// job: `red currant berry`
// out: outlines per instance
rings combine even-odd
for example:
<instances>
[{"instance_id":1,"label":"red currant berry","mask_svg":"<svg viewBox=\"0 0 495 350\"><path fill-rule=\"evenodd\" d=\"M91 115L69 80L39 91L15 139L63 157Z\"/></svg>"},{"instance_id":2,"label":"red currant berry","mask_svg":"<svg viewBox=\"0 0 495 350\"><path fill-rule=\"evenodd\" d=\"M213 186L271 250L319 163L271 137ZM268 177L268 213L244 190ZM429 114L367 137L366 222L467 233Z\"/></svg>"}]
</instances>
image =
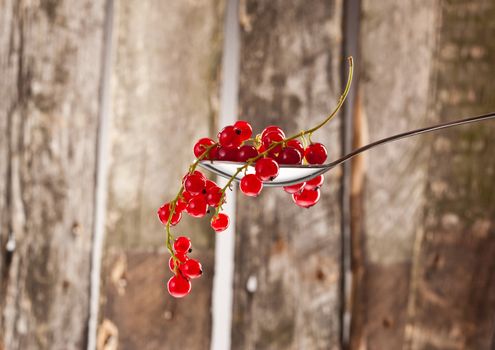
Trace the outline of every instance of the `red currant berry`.
<instances>
[{"instance_id":1,"label":"red currant berry","mask_svg":"<svg viewBox=\"0 0 495 350\"><path fill-rule=\"evenodd\" d=\"M311 164L322 164L326 161L327 157L327 151L324 145L320 143L313 143L306 148L305 153L305 157L308 163Z\"/></svg>"},{"instance_id":2,"label":"red currant berry","mask_svg":"<svg viewBox=\"0 0 495 350\"><path fill-rule=\"evenodd\" d=\"M279 172L279 168L278 164L274 159L270 158L262 158L256 161L255 167L256 175L260 180L265 181L271 180L275 179Z\"/></svg>"},{"instance_id":3,"label":"red currant berry","mask_svg":"<svg viewBox=\"0 0 495 350\"><path fill-rule=\"evenodd\" d=\"M211 226L216 232L220 232L225 230L229 225L229 218L226 214L222 213L220 213L216 216L212 217L211 222Z\"/></svg>"},{"instance_id":4,"label":"red currant berry","mask_svg":"<svg viewBox=\"0 0 495 350\"><path fill-rule=\"evenodd\" d=\"M182 194L182 197L185 203L187 203L192 199L193 195L190 193L186 191L185 190Z\"/></svg>"},{"instance_id":5,"label":"red currant berry","mask_svg":"<svg viewBox=\"0 0 495 350\"><path fill-rule=\"evenodd\" d=\"M205 187L207 190L212 187L218 187L218 186L214 181L207 179L205 185Z\"/></svg>"},{"instance_id":6,"label":"red currant berry","mask_svg":"<svg viewBox=\"0 0 495 350\"><path fill-rule=\"evenodd\" d=\"M185 254L181 254L177 253L175 254L178 259L180 263L179 265L180 265L188 260L187 256ZM175 266L173 257L170 257L169 260L169 269L173 272L175 272L174 269Z\"/></svg>"},{"instance_id":7,"label":"red currant berry","mask_svg":"<svg viewBox=\"0 0 495 350\"><path fill-rule=\"evenodd\" d=\"M212 148L209 153L207 159L210 160L217 160L218 158L218 152L220 148L220 146L215 146L217 147Z\"/></svg>"},{"instance_id":8,"label":"red currant berry","mask_svg":"<svg viewBox=\"0 0 495 350\"><path fill-rule=\"evenodd\" d=\"M215 186L216 187L210 187L207 191L206 200L208 205L210 206L217 207L220 203L220 202L222 195L221 189L219 187Z\"/></svg>"},{"instance_id":9,"label":"red currant berry","mask_svg":"<svg viewBox=\"0 0 495 350\"><path fill-rule=\"evenodd\" d=\"M268 133L263 137L262 138L262 144L266 151L273 143L274 143L283 141L284 137L282 134L273 131ZM277 145L276 147L272 148L271 152L272 151L275 153L279 153L282 149L282 145Z\"/></svg>"},{"instance_id":10,"label":"red currant berry","mask_svg":"<svg viewBox=\"0 0 495 350\"><path fill-rule=\"evenodd\" d=\"M185 197L180 197L182 198L179 198L176 204L176 211L181 212L185 210L187 206L187 201L183 198Z\"/></svg>"},{"instance_id":11,"label":"red currant berry","mask_svg":"<svg viewBox=\"0 0 495 350\"><path fill-rule=\"evenodd\" d=\"M268 133L273 132L280 134L283 137L281 138L285 138L285 134L282 129L277 126L272 125L267 127L262 131L261 138L263 139Z\"/></svg>"},{"instance_id":12,"label":"red currant berry","mask_svg":"<svg viewBox=\"0 0 495 350\"><path fill-rule=\"evenodd\" d=\"M172 276L169 280L167 284L168 291L170 295L176 298L181 298L185 296L190 293L191 289L191 282L187 279L182 276L183 275L177 274L179 275Z\"/></svg>"},{"instance_id":13,"label":"red currant berry","mask_svg":"<svg viewBox=\"0 0 495 350\"><path fill-rule=\"evenodd\" d=\"M171 210L170 212L171 205L170 203L166 203L166 204L159 208L157 212L159 218L162 223L166 225L168 222L170 215ZM170 223L173 227L174 226L180 222L182 216L181 211L180 211L176 209L172 215L172 217Z\"/></svg>"},{"instance_id":14,"label":"red currant berry","mask_svg":"<svg viewBox=\"0 0 495 350\"><path fill-rule=\"evenodd\" d=\"M320 197L320 189L312 190L303 189L301 192L294 193L292 196L293 200L297 205L301 207L308 208L314 205L319 201Z\"/></svg>"},{"instance_id":15,"label":"red currant berry","mask_svg":"<svg viewBox=\"0 0 495 350\"><path fill-rule=\"evenodd\" d=\"M320 175L306 182L306 184L304 188L308 190L312 190L320 188L323 185L324 181L324 176L322 175Z\"/></svg>"},{"instance_id":16,"label":"red currant berry","mask_svg":"<svg viewBox=\"0 0 495 350\"><path fill-rule=\"evenodd\" d=\"M189 238L184 236L181 236L176 239L175 240L173 246L176 253L181 254L186 254L192 246L191 242Z\"/></svg>"},{"instance_id":17,"label":"red currant berry","mask_svg":"<svg viewBox=\"0 0 495 350\"><path fill-rule=\"evenodd\" d=\"M236 133L236 129L232 126L226 126L219 132L218 137L220 145L224 147L239 147L242 142L240 138L238 133Z\"/></svg>"},{"instance_id":18,"label":"red currant berry","mask_svg":"<svg viewBox=\"0 0 495 350\"><path fill-rule=\"evenodd\" d=\"M225 161L236 161L237 159L237 152L238 152L237 148L229 147L220 147L218 151L217 158L218 160Z\"/></svg>"},{"instance_id":19,"label":"red currant berry","mask_svg":"<svg viewBox=\"0 0 495 350\"><path fill-rule=\"evenodd\" d=\"M203 177L201 173L199 176L196 172L192 174L188 174L184 179L184 186L185 190L193 195L195 195L201 193L205 187L205 180L204 175Z\"/></svg>"},{"instance_id":20,"label":"red currant berry","mask_svg":"<svg viewBox=\"0 0 495 350\"><path fill-rule=\"evenodd\" d=\"M203 138L199 140L198 140L194 147L194 154L197 158L201 157L208 147L212 146L215 142L215 141L209 138ZM211 150L210 151L206 157L205 155L205 159L209 159Z\"/></svg>"},{"instance_id":21,"label":"red currant berry","mask_svg":"<svg viewBox=\"0 0 495 350\"><path fill-rule=\"evenodd\" d=\"M302 160L302 156L300 152L295 148L289 146L282 149L282 150L279 155L278 154L277 161L281 164L300 164Z\"/></svg>"},{"instance_id":22,"label":"red currant berry","mask_svg":"<svg viewBox=\"0 0 495 350\"><path fill-rule=\"evenodd\" d=\"M248 159L256 157L258 154L258 152L254 146L246 145L240 147L238 154L237 161L240 162L246 162Z\"/></svg>"},{"instance_id":23,"label":"red currant berry","mask_svg":"<svg viewBox=\"0 0 495 350\"><path fill-rule=\"evenodd\" d=\"M301 155L304 155L304 148L302 144L299 140L295 139L294 139L287 142L286 145L292 147L296 149L300 152Z\"/></svg>"},{"instance_id":24,"label":"red currant berry","mask_svg":"<svg viewBox=\"0 0 495 350\"><path fill-rule=\"evenodd\" d=\"M304 182L302 183L296 184L288 186L284 186L283 188L285 192L292 194L299 192L303 189L306 183Z\"/></svg>"},{"instance_id":25,"label":"red currant berry","mask_svg":"<svg viewBox=\"0 0 495 350\"><path fill-rule=\"evenodd\" d=\"M202 267L199 261L198 261L194 259L188 259L185 263L181 264L179 268L183 275L187 278L194 279L200 277L202 273Z\"/></svg>"},{"instance_id":26,"label":"red currant berry","mask_svg":"<svg viewBox=\"0 0 495 350\"><path fill-rule=\"evenodd\" d=\"M249 174L245 176L241 180L240 184L240 188L243 193L248 196L258 196L263 188L263 184L261 180L254 174Z\"/></svg>"},{"instance_id":27,"label":"red currant berry","mask_svg":"<svg viewBox=\"0 0 495 350\"><path fill-rule=\"evenodd\" d=\"M239 120L234 125L235 130L239 137L241 141L244 141L248 139L252 136L252 128L250 124L249 123L245 121Z\"/></svg>"},{"instance_id":28,"label":"red currant berry","mask_svg":"<svg viewBox=\"0 0 495 350\"><path fill-rule=\"evenodd\" d=\"M205 216L208 209L206 199L204 195L200 194L195 196L190 200L186 209L186 212L190 215L194 217L201 217Z\"/></svg>"}]
</instances>

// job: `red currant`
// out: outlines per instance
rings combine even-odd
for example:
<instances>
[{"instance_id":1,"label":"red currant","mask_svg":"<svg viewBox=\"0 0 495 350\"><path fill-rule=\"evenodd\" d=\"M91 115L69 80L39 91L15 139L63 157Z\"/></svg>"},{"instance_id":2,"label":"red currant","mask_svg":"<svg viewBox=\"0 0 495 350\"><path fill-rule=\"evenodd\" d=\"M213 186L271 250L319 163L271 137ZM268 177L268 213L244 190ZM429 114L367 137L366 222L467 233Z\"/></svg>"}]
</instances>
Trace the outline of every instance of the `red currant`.
<instances>
[{"instance_id":1,"label":"red currant","mask_svg":"<svg viewBox=\"0 0 495 350\"><path fill-rule=\"evenodd\" d=\"M187 279L182 276L183 275L177 274L179 275L172 276L169 280L167 284L168 291L170 295L176 298L181 298L185 296L190 293L191 289L191 282Z\"/></svg>"},{"instance_id":2,"label":"red currant","mask_svg":"<svg viewBox=\"0 0 495 350\"><path fill-rule=\"evenodd\" d=\"M186 212L190 215L194 217L201 217L205 216L208 209L208 208L205 196L204 196L200 194L195 196L190 200L186 209Z\"/></svg>"},{"instance_id":3,"label":"red currant","mask_svg":"<svg viewBox=\"0 0 495 350\"><path fill-rule=\"evenodd\" d=\"M237 159L237 148L229 147L220 147L218 151L217 158L218 160L225 161L236 161Z\"/></svg>"},{"instance_id":4,"label":"red currant","mask_svg":"<svg viewBox=\"0 0 495 350\"><path fill-rule=\"evenodd\" d=\"M262 158L258 160L257 161L255 165L255 169L257 177L261 180L266 181L275 179L279 172L279 168L278 164L274 159L270 158Z\"/></svg>"},{"instance_id":5,"label":"red currant","mask_svg":"<svg viewBox=\"0 0 495 350\"><path fill-rule=\"evenodd\" d=\"M302 183L296 184L288 186L284 186L283 188L285 192L292 194L299 192L303 189L306 183L304 182Z\"/></svg>"},{"instance_id":6,"label":"red currant","mask_svg":"<svg viewBox=\"0 0 495 350\"><path fill-rule=\"evenodd\" d=\"M319 201L320 197L320 189L312 190L303 189L301 192L294 193L292 196L293 200L297 205L301 207L308 208L314 205Z\"/></svg>"},{"instance_id":7,"label":"red currant","mask_svg":"<svg viewBox=\"0 0 495 350\"><path fill-rule=\"evenodd\" d=\"M302 156L300 152L295 148L289 146L284 148L283 148L279 155L278 154L277 161L281 164L300 164L302 160Z\"/></svg>"},{"instance_id":8,"label":"red currant","mask_svg":"<svg viewBox=\"0 0 495 350\"><path fill-rule=\"evenodd\" d=\"M194 154L197 158L201 157L208 147L212 146L215 142L215 141L209 138L203 138L199 140L198 140L194 147ZM209 159L211 154L210 155L211 149L209 153L205 158L205 159Z\"/></svg>"},{"instance_id":9,"label":"red currant","mask_svg":"<svg viewBox=\"0 0 495 350\"><path fill-rule=\"evenodd\" d=\"M306 182L306 184L304 188L308 190L312 190L320 188L323 185L324 181L324 176L322 175L320 175Z\"/></svg>"},{"instance_id":10,"label":"red currant","mask_svg":"<svg viewBox=\"0 0 495 350\"><path fill-rule=\"evenodd\" d=\"M185 190L193 195L195 195L201 193L205 187L205 180L204 176L201 175L203 174L192 173L194 174L188 174L184 179L184 186Z\"/></svg>"},{"instance_id":11,"label":"red currant","mask_svg":"<svg viewBox=\"0 0 495 350\"><path fill-rule=\"evenodd\" d=\"M186 254L192 246L191 242L189 238L184 236L181 236L176 239L175 240L173 246L176 253L181 254Z\"/></svg>"},{"instance_id":12,"label":"red currant","mask_svg":"<svg viewBox=\"0 0 495 350\"><path fill-rule=\"evenodd\" d=\"M218 187L216 183L214 181L207 179L205 183L205 187L207 190L212 187Z\"/></svg>"},{"instance_id":13,"label":"red currant","mask_svg":"<svg viewBox=\"0 0 495 350\"><path fill-rule=\"evenodd\" d=\"M274 143L283 141L284 137L283 135L277 132L273 131L265 134L266 135L262 137L262 144L266 151L273 143ZM272 150L274 153L278 153L282 150L282 145L277 145L276 147L272 148L271 152Z\"/></svg>"},{"instance_id":14,"label":"red currant","mask_svg":"<svg viewBox=\"0 0 495 350\"><path fill-rule=\"evenodd\" d=\"M294 139L287 142L286 145L292 147L296 149L300 152L301 155L304 155L304 148L302 144L299 140L295 139Z\"/></svg>"},{"instance_id":15,"label":"red currant","mask_svg":"<svg viewBox=\"0 0 495 350\"><path fill-rule=\"evenodd\" d=\"M170 211L171 203L167 203L158 209L157 213L159 218L162 223L166 225L169 219L170 215ZM182 215L180 211L175 209L170 222L170 223L173 227L174 226L180 222Z\"/></svg>"},{"instance_id":16,"label":"red currant","mask_svg":"<svg viewBox=\"0 0 495 350\"><path fill-rule=\"evenodd\" d=\"M258 156L258 152L254 146L247 145L243 145L239 150L237 160L239 162L245 162L249 159Z\"/></svg>"},{"instance_id":17,"label":"red currant","mask_svg":"<svg viewBox=\"0 0 495 350\"><path fill-rule=\"evenodd\" d=\"M248 139L252 136L252 128L250 124L249 123L245 121L239 120L234 125L235 130L239 137L241 141L244 141Z\"/></svg>"},{"instance_id":18,"label":"red currant","mask_svg":"<svg viewBox=\"0 0 495 350\"><path fill-rule=\"evenodd\" d=\"M327 151L324 145L320 143L313 143L306 148L305 153L305 157L308 163L311 164L322 164L326 161L327 157Z\"/></svg>"},{"instance_id":19,"label":"red currant","mask_svg":"<svg viewBox=\"0 0 495 350\"><path fill-rule=\"evenodd\" d=\"M271 132L275 132L281 135L283 139L284 137L285 139L285 134L282 129L277 126L272 125L267 127L262 131L261 138L263 139L265 136L266 135Z\"/></svg>"},{"instance_id":20,"label":"red currant","mask_svg":"<svg viewBox=\"0 0 495 350\"><path fill-rule=\"evenodd\" d=\"M200 277L202 273L202 267L198 260L192 259L188 259L188 260L179 266L180 270L185 277L187 278L194 279Z\"/></svg>"},{"instance_id":21,"label":"red currant","mask_svg":"<svg viewBox=\"0 0 495 350\"><path fill-rule=\"evenodd\" d=\"M225 230L229 225L229 218L226 214L222 213L220 213L216 216L212 217L211 222L211 226L216 232L220 232Z\"/></svg>"},{"instance_id":22,"label":"red currant","mask_svg":"<svg viewBox=\"0 0 495 350\"><path fill-rule=\"evenodd\" d=\"M236 133L236 129L232 126L226 126L219 132L218 137L220 145L224 147L238 147L243 142L240 138L238 133ZM238 131L240 132L239 128Z\"/></svg>"},{"instance_id":23,"label":"red currant","mask_svg":"<svg viewBox=\"0 0 495 350\"><path fill-rule=\"evenodd\" d=\"M216 186L214 187L210 187L207 191L206 200L208 205L215 207L216 207L220 204L221 196L222 198L222 193L220 187Z\"/></svg>"},{"instance_id":24,"label":"red currant","mask_svg":"<svg viewBox=\"0 0 495 350\"><path fill-rule=\"evenodd\" d=\"M187 201L183 198L185 197L180 197L182 198L179 198L176 204L175 210L179 212L181 212L185 210L187 206Z\"/></svg>"},{"instance_id":25,"label":"red currant","mask_svg":"<svg viewBox=\"0 0 495 350\"><path fill-rule=\"evenodd\" d=\"M180 263L179 265L180 265L188 260L187 256L185 254L181 254L177 253L175 255L178 259ZM173 272L175 272L174 268L175 266L173 257L170 257L169 260L169 269Z\"/></svg>"},{"instance_id":26,"label":"red currant","mask_svg":"<svg viewBox=\"0 0 495 350\"><path fill-rule=\"evenodd\" d=\"M241 180L240 184L240 188L243 193L248 196L258 196L263 188L263 184L261 180L254 174L249 174L245 176Z\"/></svg>"}]
</instances>

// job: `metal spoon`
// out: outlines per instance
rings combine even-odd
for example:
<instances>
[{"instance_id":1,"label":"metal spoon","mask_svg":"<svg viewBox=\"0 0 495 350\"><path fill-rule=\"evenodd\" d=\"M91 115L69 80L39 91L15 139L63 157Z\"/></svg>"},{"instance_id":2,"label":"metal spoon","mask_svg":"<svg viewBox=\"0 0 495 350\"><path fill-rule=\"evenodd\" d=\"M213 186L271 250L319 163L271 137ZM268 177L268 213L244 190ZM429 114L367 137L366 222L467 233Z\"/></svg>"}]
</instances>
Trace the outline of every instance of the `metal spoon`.
<instances>
[{"instance_id":1,"label":"metal spoon","mask_svg":"<svg viewBox=\"0 0 495 350\"><path fill-rule=\"evenodd\" d=\"M423 128L397 134L374 142L359 148L340 158L330 163L319 165L280 165L279 175L272 181L264 182L264 186L273 187L287 186L307 181L330 170L331 169L347 161L357 155L363 152L371 149L377 146L408 137L455 126L482 121L495 118L495 112L483 115L441 124L435 126ZM235 174L239 167L242 167L245 163L225 161L212 161L206 160L199 163L202 168L209 170L223 177L229 179ZM244 176L244 172L240 172L233 181L239 182ZM246 174L254 173L254 166L247 166Z\"/></svg>"}]
</instances>

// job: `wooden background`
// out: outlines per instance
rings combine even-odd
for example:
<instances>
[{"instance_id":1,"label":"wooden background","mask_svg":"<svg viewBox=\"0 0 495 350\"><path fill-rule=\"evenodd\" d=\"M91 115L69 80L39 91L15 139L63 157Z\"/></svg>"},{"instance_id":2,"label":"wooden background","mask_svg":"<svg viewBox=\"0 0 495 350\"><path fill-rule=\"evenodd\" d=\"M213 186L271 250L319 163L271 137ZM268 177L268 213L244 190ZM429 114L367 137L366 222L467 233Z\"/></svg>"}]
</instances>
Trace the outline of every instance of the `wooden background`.
<instances>
[{"instance_id":1,"label":"wooden background","mask_svg":"<svg viewBox=\"0 0 495 350\"><path fill-rule=\"evenodd\" d=\"M90 297L91 252L93 248L98 190L108 198L104 214L106 239L103 251L97 345L99 349L210 349L214 238L206 220L184 220L177 229L193 237L195 252L207 268L187 299L172 300L163 287L168 272L163 230L155 217L156 208L171 197L192 156L193 140L218 130L219 97L221 76L225 8L229 0L140 1L134 0L0 0L0 350L35 349L83 349L87 347ZM257 199L237 197L232 349L491 349L495 344L495 123L486 122L407 140L369 152L353 161L350 174L350 208L342 198L344 179L340 169L328 174L319 205L309 210L298 209L281 190L268 189ZM346 68L344 46L353 42L358 48L353 104L346 106L353 120L352 139L342 132L344 114L314 137L328 145L331 159L338 157L347 142L356 146L405 130L495 110L495 3L491 0L352 1L359 6L359 34L349 38L344 29L351 17L343 0L239 0L240 51L239 118L251 121L256 131L276 122L292 134L315 123L333 108L340 93ZM105 151L108 184L104 189L96 183L101 153ZM98 136L103 124L108 125L108 147L104 149ZM341 266L347 257L352 260L350 276ZM351 240L351 251L340 249L345 239ZM248 281L256 281L256 288L247 288ZM350 238L341 232L349 225ZM109 102L109 115L102 111ZM349 208L352 221L344 214Z\"/></svg>"}]
</instances>

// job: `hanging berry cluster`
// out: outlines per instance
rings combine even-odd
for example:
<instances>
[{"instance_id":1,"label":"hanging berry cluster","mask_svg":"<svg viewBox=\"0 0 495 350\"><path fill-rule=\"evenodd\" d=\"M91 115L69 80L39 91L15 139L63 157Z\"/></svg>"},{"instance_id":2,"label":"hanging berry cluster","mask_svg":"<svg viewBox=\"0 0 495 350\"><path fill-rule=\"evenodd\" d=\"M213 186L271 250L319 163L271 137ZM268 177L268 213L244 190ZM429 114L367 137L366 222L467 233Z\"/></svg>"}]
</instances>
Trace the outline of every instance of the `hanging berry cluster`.
<instances>
[{"instance_id":1,"label":"hanging berry cluster","mask_svg":"<svg viewBox=\"0 0 495 350\"><path fill-rule=\"evenodd\" d=\"M248 196L257 196L262 192L264 182L272 181L279 175L279 165L322 164L327 160L327 150L323 144L311 142L311 135L333 118L341 107L349 91L353 73L352 58L349 58L349 74L345 89L334 111L322 122L316 126L287 138L282 129L276 126L269 126L253 138L251 125L245 121L238 121L234 124L224 127L218 134L216 141L210 138L202 138L195 143L193 151L196 158L183 178L179 191L175 198L158 209L158 217L165 226L167 234L166 244L170 254L169 267L173 274L166 285L171 296L179 298L188 294L191 289L191 280L200 277L202 273L201 263L188 257L192 246L190 239L182 236L174 240L170 227L179 224L184 212L193 217L200 218L210 212L210 208L214 211L210 223L211 227L217 232L225 231L229 224L229 218L222 210L227 191L239 174L244 173L239 185L241 192ZM284 187L285 191L291 195L295 204L301 207L308 208L316 204L320 197L320 190L325 178L321 175L306 182ZM196 167L203 160L240 162L237 170L222 188L213 181L206 178ZM245 174L249 166L254 166L255 174Z\"/></svg>"}]
</instances>

